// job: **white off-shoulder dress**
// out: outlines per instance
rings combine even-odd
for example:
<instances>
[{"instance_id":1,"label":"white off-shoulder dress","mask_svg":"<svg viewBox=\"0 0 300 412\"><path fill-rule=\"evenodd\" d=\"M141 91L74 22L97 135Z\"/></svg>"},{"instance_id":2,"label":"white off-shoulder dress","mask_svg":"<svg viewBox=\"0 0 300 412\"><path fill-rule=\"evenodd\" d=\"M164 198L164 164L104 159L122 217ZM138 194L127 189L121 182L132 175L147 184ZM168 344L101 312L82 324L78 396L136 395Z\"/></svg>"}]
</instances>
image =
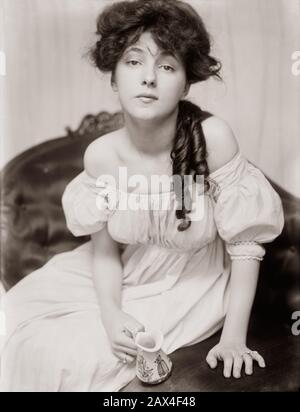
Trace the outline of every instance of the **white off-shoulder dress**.
<instances>
[{"instance_id":1,"label":"white off-shoulder dress","mask_svg":"<svg viewBox=\"0 0 300 412\"><path fill-rule=\"evenodd\" d=\"M169 354L181 347L192 345L207 338L222 327L227 310L231 263L231 259L263 259L265 250L262 244L273 240L281 233L284 222L281 200L260 170L252 165L239 150L232 160L209 176L213 181L215 190L193 197L192 224L186 231L181 232L176 229L180 221L175 217L176 199L174 190L161 192L159 198L156 193L131 194L151 206L134 210L119 207L122 197L129 194L115 189L106 180L92 179L84 170L67 185L62 198L62 203L68 228L76 236L91 234L103 229L106 224L109 232L115 240L126 245L121 255L123 264L122 308L144 325L146 329L160 329L164 335L163 350ZM92 277L92 253L91 240L71 251L57 254L43 266L23 279L4 296L4 303L7 325L7 340L2 353L1 372L1 388L5 391L118 391L135 377L135 363L124 364L113 354L102 322ZM158 202L169 202L169 207L158 207ZM193 221L194 210L201 214ZM201 209L195 208L201 203Z\"/></svg>"}]
</instances>

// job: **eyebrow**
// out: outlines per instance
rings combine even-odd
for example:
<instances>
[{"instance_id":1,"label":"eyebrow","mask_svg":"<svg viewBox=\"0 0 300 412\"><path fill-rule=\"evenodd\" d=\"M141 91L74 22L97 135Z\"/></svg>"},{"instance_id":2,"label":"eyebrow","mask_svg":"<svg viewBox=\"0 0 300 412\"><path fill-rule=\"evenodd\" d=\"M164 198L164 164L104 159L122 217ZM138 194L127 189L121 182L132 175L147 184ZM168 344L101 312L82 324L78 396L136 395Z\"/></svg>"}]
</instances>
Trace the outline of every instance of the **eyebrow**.
<instances>
[{"instance_id":1,"label":"eyebrow","mask_svg":"<svg viewBox=\"0 0 300 412\"><path fill-rule=\"evenodd\" d=\"M145 52L145 50L135 46L131 46L124 52L127 53L128 53L132 51L139 52L137 53L144 54ZM158 56L168 56L172 57L177 60L176 56L173 53L165 51L161 51ZM150 53L152 54L151 51Z\"/></svg>"}]
</instances>

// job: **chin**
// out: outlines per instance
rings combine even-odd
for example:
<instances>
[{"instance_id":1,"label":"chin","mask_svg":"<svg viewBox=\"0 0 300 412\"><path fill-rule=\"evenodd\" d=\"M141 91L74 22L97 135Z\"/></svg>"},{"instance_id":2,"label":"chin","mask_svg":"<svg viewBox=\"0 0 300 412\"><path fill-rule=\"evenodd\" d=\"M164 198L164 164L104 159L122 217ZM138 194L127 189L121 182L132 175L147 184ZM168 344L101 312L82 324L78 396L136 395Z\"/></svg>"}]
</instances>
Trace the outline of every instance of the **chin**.
<instances>
[{"instance_id":1,"label":"chin","mask_svg":"<svg viewBox=\"0 0 300 412\"><path fill-rule=\"evenodd\" d=\"M133 118L137 120L142 120L149 121L159 119L165 116L163 114L157 110L152 110L148 108L146 108L142 110L137 110L127 111L128 115Z\"/></svg>"}]
</instances>

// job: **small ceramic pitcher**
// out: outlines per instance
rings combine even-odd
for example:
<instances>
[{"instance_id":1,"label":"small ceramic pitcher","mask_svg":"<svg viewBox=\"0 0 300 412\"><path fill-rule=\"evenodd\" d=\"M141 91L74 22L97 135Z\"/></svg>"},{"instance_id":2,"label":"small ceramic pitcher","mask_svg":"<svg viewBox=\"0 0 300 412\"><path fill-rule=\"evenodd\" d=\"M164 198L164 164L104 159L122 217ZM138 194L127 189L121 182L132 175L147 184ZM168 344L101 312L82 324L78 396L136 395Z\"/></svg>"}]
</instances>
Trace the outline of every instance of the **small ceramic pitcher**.
<instances>
[{"instance_id":1,"label":"small ceramic pitcher","mask_svg":"<svg viewBox=\"0 0 300 412\"><path fill-rule=\"evenodd\" d=\"M153 331L138 332L135 337L135 342L137 346L136 371L136 375L142 382L150 384L157 384L166 380L170 375L172 371L172 363L170 359L167 355L161 348L163 343L163 333L159 330L151 330Z\"/></svg>"}]
</instances>

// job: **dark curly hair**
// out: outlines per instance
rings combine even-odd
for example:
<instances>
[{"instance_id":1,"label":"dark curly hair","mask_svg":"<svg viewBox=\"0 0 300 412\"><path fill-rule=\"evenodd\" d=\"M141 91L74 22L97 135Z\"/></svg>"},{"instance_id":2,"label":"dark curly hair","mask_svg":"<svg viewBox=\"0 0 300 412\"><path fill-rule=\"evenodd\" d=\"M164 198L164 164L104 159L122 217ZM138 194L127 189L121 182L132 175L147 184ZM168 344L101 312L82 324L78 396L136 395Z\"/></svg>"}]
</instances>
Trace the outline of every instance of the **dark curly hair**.
<instances>
[{"instance_id":1,"label":"dark curly hair","mask_svg":"<svg viewBox=\"0 0 300 412\"><path fill-rule=\"evenodd\" d=\"M160 49L179 56L184 65L188 84L204 81L212 76L222 80L219 74L221 67L221 63L210 55L211 44L210 37L201 18L192 6L180 0L135 0L133 1L122 1L106 6L97 19L97 34L100 38L93 47L89 50L88 55L95 66L102 72L111 72L113 81L117 64L127 47L137 42L142 33L146 31L150 32ZM183 220L178 226L178 231L184 231L190 226L191 220L187 215L190 211L191 199L184 183L184 177L193 173L193 180L196 181L196 175L204 175L205 192L209 189L207 156L206 143L201 124L205 116L203 111L196 105L186 100L180 100L176 129L171 156L173 168L173 174L181 177L180 183L181 187L175 186L175 191L180 207L176 211L176 217Z\"/></svg>"}]
</instances>

